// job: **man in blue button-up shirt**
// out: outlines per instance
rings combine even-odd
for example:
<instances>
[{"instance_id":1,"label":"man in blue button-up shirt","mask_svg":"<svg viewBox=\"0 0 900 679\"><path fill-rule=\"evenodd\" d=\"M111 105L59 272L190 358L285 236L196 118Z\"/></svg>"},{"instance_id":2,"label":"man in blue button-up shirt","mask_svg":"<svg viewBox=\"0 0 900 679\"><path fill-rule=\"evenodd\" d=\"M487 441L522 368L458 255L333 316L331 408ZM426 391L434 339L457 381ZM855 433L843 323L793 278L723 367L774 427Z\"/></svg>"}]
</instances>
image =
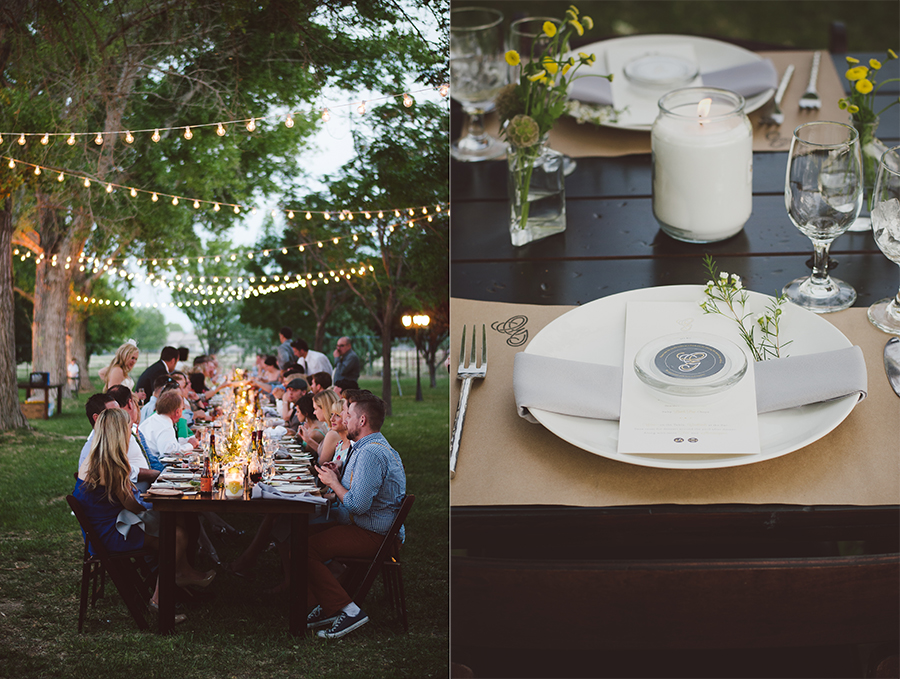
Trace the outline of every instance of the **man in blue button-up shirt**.
<instances>
[{"instance_id":1,"label":"man in blue button-up shirt","mask_svg":"<svg viewBox=\"0 0 900 679\"><path fill-rule=\"evenodd\" d=\"M342 474L331 466L316 467L320 479L332 490L349 514L349 524L328 527L309 538L308 603L312 610L308 617L308 628L313 629L330 625L330 629L319 631L318 636L326 638L339 638L368 622L368 617L353 601L327 567L326 562L339 557L373 557L398 512L406 492L405 472L399 455L380 432L385 416L385 403L369 392L355 392L347 395L351 403L346 409L344 417L349 439L354 442Z\"/></svg>"}]
</instances>

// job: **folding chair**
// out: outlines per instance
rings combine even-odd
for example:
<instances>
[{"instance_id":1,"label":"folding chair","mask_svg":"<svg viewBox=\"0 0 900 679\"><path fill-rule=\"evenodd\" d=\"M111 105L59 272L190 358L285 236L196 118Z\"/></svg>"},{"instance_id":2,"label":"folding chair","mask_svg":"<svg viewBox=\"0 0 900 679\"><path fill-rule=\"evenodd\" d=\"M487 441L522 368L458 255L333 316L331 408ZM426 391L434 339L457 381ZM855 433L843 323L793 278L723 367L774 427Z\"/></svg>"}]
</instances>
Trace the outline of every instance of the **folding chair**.
<instances>
[{"instance_id":1,"label":"folding chair","mask_svg":"<svg viewBox=\"0 0 900 679\"><path fill-rule=\"evenodd\" d=\"M353 590L353 601L359 605L363 603L380 570L382 575L385 594L403 625L404 631L408 633L408 623L402 577L402 565L399 559L399 545L398 534L415 500L415 495L406 495L396 516L384 538L376 554L371 559L351 557L340 557L336 560L350 567L346 581L349 591ZM364 572L363 578L358 577Z\"/></svg>"},{"instance_id":2,"label":"folding chair","mask_svg":"<svg viewBox=\"0 0 900 679\"><path fill-rule=\"evenodd\" d=\"M117 553L108 552L91 524L78 500L71 495L67 495L66 499L85 534L82 570L78 631L82 631L88 603L89 591L91 606L104 595L105 578L108 573L140 630L149 630L149 624L145 616L147 609L147 600L153 589L153 577L146 565L145 556L155 556L155 552L148 548ZM91 555L91 547L95 553Z\"/></svg>"}]
</instances>

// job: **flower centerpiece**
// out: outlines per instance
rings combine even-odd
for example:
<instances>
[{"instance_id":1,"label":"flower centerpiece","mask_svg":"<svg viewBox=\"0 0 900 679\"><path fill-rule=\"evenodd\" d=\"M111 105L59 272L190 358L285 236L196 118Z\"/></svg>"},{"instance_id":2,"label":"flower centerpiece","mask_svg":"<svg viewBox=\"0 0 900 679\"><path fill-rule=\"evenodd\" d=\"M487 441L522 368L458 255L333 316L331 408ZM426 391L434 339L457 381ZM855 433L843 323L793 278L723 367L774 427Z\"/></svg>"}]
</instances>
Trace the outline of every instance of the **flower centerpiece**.
<instances>
[{"instance_id":1,"label":"flower centerpiece","mask_svg":"<svg viewBox=\"0 0 900 679\"><path fill-rule=\"evenodd\" d=\"M562 20L548 20L543 23L541 35L531 42L530 54L520 54L512 49L505 54L506 62L518 72L518 80L505 87L498 96L496 106L503 128L502 135L508 145L507 155L509 168L510 226L512 241L517 246L563 231L565 227L565 202L563 172L563 156L547 147L547 134L566 109L568 88L580 66L593 64L596 56L580 52L575 57L568 54L569 39L574 35L583 36L585 31L594 28L590 16L581 16L576 6L570 6Z\"/></svg>"},{"instance_id":2,"label":"flower centerpiece","mask_svg":"<svg viewBox=\"0 0 900 679\"><path fill-rule=\"evenodd\" d=\"M864 182L869 202L871 200L878 164L887 147L875 137L879 122L879 116L890 107L897 104L900 99L893 100L880 110L875 112L875 97L881 87L888 82L897 82L896 78L886 80L876 85L876 75L883 65L876 59L870 59L867 65L862 65L858 59L847 55L848 69L844 75L850 83L850 94L838 101L840 109L850 112L850 123L859 133L861 151L863 156ZM890 61L898 58L897 53L889 49L885 60Z\"/></svg>"}]
</instances>

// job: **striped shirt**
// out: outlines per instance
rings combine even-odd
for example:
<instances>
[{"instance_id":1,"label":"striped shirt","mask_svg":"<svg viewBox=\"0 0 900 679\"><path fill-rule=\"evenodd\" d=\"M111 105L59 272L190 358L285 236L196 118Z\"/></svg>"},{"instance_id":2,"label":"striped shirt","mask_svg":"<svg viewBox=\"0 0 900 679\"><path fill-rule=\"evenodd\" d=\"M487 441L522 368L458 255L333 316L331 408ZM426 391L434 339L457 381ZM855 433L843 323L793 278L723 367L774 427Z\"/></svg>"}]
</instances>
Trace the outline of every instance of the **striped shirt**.
<instances>
[{"instance_id":1,"label":"striped shirt","mask_svg":"<svg viewBox=\"0 0 900 679\"><path fill-rule=\"evenodd\" d=\"M349 488L341 503L350 513L350 522L362 528L383 535L387 533L399 509L406 492L406 478L401 458L379 431L354 442L351 454L342 476L342 484ZM402 542L406 536L402 527L399 534Z\"/></svg>"}]
</instances>

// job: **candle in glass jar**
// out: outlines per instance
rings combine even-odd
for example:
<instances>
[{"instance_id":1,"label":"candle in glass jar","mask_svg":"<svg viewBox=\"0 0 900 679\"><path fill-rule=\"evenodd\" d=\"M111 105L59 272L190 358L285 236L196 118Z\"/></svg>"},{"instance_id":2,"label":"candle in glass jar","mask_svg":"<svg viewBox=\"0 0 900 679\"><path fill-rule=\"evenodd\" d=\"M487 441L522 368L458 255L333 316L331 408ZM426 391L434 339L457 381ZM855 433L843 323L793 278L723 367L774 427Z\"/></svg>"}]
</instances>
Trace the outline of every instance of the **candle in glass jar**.
<instances>
[{"instance_id":1,"label":"candle in glass jar","mask_svg":"<svg viewBox=\"0 0 900 679\"><path fill-rule=\"evenodd\" d=\"M752 206L752 127L743 111L744 99L740 95L721 89L699 87L676 90L665 95L659 101L660 112L652 127L651 142L653 158L653 211L664 232L679 240L699 243L723 240L738 233L749 218Z\"/></svg>"}]
</instances>

